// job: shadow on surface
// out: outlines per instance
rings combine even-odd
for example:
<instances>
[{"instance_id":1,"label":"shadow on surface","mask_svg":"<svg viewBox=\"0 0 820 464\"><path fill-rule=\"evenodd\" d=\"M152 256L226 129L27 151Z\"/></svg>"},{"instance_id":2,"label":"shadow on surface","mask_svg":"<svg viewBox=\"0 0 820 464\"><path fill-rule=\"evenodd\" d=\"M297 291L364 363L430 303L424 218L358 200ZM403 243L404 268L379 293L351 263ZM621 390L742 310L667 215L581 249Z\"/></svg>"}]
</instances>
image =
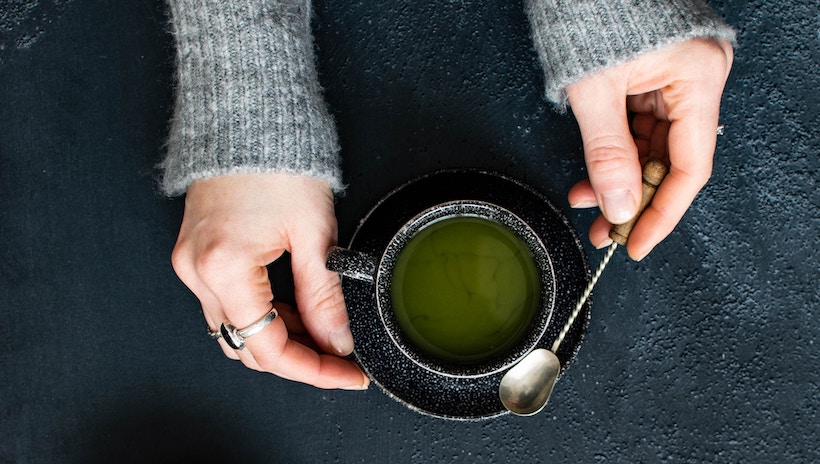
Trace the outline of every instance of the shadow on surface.
<instances>
[{"instance_id":1,"label":"shadow on surface","mask_svg":"<svg viewBox=\"0 0 820 464\"><path fill-rule=\"evenodd\" d=\"M217 411L213 410L198 412L169 402L134 406L101 422L90 447L88 463L189 463L193 462L205 464L216 463L250 463L259 462L250 450L257 449L258 444L248 443L248 438L242 436L241 429L228 411Z\"/></svg>"}]
</instances>

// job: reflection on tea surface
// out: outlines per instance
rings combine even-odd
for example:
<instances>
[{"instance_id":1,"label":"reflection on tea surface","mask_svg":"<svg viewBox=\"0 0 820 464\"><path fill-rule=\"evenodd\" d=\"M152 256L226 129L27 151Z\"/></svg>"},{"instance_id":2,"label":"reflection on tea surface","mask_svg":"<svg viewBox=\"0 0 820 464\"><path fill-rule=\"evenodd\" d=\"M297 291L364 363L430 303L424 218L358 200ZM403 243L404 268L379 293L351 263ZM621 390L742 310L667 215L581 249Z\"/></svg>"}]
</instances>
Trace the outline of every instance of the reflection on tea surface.
<instances>
[{"instance_id":1,"label":"reflection on tea surface","mask_svg":"<svg viewBox=\"0 0 820 464\"><path fill-rule=\"evenodd\" d=\"M478 362L503 353L514 345L525 333L536 312L540 293L539 275L533 258L525 243L505 226L478 217L460 216L438 221L426 227L410 240L399 256L393 276L391 293L393 309L400 327L410 341L425 352L444 361L462 364Z\"/></svg>"}]
</instances>

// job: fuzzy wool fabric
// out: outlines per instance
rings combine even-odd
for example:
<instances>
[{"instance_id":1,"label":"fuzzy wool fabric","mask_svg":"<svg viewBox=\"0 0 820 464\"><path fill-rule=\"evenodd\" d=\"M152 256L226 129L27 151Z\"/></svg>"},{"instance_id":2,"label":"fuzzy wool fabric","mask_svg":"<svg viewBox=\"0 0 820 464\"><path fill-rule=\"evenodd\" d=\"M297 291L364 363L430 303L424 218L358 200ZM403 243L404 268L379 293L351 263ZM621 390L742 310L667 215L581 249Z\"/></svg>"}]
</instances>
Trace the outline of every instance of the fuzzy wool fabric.
<instances>
[{"instance_id":1,"label":"fuzzy wool fabric","mask_svg":"<svg viewBox=\"0 0 820 464\"><path fill-rule=\"evenodd\" d=\"M162 188L167 195L183 194L195 180L230 174L278 172L311 176L327 181L334 193L343 191L337 133L322 96L316 67L310 22L310 0L249 1L245 0L169 0L172 30L176 41L176 100L167 147ZM525 6L530 21L534 44L544 68L547 98L560 108L566 105L565 87L581 78L632 59L639 54L694 37L712 37L734 40L734 32L701 0L525 0Z\"/></svg>"},{"instance_id":2,"label":"fuzzy wool fabric","mask_svg":"<svg viewBox=\"0 0 820 464\"><path fill-rule=\"evenodd\" d=\"M631 60L641 54L693 38L718 38L735 42L734 30L724 23L704 1L696 0L526 0L525 5L530 22L534 44L544 69L547 98L561 108L566 106L565 88L584 77Z\"/></svg>"},{"instance_id":3,"label":"fuzzy wool fabric","mask_svg":"<svg viewBox=\"0 0 820 464\"><path fill-rule=\"evenodd\" d=\"M324 180L337 192L342 189L337 132L321 94L315 60L310 22L310 1L186 0L170 0L171 29L176 39L176 98L169 136L161 188L168 195L182 194L196 180L228 174L279 172L312 176Z\"/></svg>"}]
</instances>

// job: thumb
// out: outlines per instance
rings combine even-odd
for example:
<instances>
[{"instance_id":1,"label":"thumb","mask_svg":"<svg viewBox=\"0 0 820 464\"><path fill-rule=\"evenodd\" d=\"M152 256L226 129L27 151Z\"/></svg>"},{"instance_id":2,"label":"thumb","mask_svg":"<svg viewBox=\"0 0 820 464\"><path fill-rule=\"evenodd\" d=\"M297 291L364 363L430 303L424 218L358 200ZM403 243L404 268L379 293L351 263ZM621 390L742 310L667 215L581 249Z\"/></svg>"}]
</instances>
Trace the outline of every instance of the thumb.
<instances>
[{"instance_id":1,"label":"thumb","mask_svg":"<svg viewBox=\"0 0 820 464\"><path fill-rule=\"evenodd\" d=\"M340 356L347 356L353 351L353 339L348 322L348 317L338 274L327 269L325 265L326 252L335 242L333 235L313 232L317 235L304 234L293 243L292 266L297 307L305 328L322 351Z\"/></svg>"},{"instance_id":2,"label":"thumb","mask_svg":"<svg viewBox=\"0 0 820 464\"><path fill-rule=\"evenodd\" d=\"M586 78L568 87L567 93L572 110L578 122L583 141L585 160L591 185L603 214L610 223L617 224L626 222L636 214L641 193L641 169L637 150L630 132L627 118L626 99L626 88L606 73L600 73Z\"/></svg>"}]
</instances>

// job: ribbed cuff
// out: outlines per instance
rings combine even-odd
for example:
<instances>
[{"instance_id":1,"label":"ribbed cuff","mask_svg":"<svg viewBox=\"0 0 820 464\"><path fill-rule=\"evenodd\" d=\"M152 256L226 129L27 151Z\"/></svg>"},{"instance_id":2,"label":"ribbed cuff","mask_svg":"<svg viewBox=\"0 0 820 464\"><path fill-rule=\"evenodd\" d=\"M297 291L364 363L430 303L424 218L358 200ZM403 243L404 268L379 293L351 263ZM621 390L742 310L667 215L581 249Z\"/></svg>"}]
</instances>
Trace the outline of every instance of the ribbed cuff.
<instances>
[{"instance_id":1,"label":"ribbed cuff","mask_svg":"<svg viewBox=\"0 0 820 464\"><path fill-rule=\"evenodd\" d=\"M566 105L566 87L584 77L631 60L638 55L689 39L711 37L735 41L734 30L725 23L701 0L526 0L526 9L531 25L534 44L544 68L547 98L562 108Z\"/></svg>"},{"instance_id":2,"label":"ribbed cuff","mask_svg":"<svg viewBox=\"0 0 820 464\"><path fill-rule=\"evenodd\" d=\"M164 170L161 188L168 196L184 193L193 181L226 174L279 172L316 177L325 180L336 193L342 189L337 132L321 95L316 67L310 23L310 1L170 0L171 25L176 41L176 99L167 147L167 156L161 166Z\"/></svg>"}]
</instances>

